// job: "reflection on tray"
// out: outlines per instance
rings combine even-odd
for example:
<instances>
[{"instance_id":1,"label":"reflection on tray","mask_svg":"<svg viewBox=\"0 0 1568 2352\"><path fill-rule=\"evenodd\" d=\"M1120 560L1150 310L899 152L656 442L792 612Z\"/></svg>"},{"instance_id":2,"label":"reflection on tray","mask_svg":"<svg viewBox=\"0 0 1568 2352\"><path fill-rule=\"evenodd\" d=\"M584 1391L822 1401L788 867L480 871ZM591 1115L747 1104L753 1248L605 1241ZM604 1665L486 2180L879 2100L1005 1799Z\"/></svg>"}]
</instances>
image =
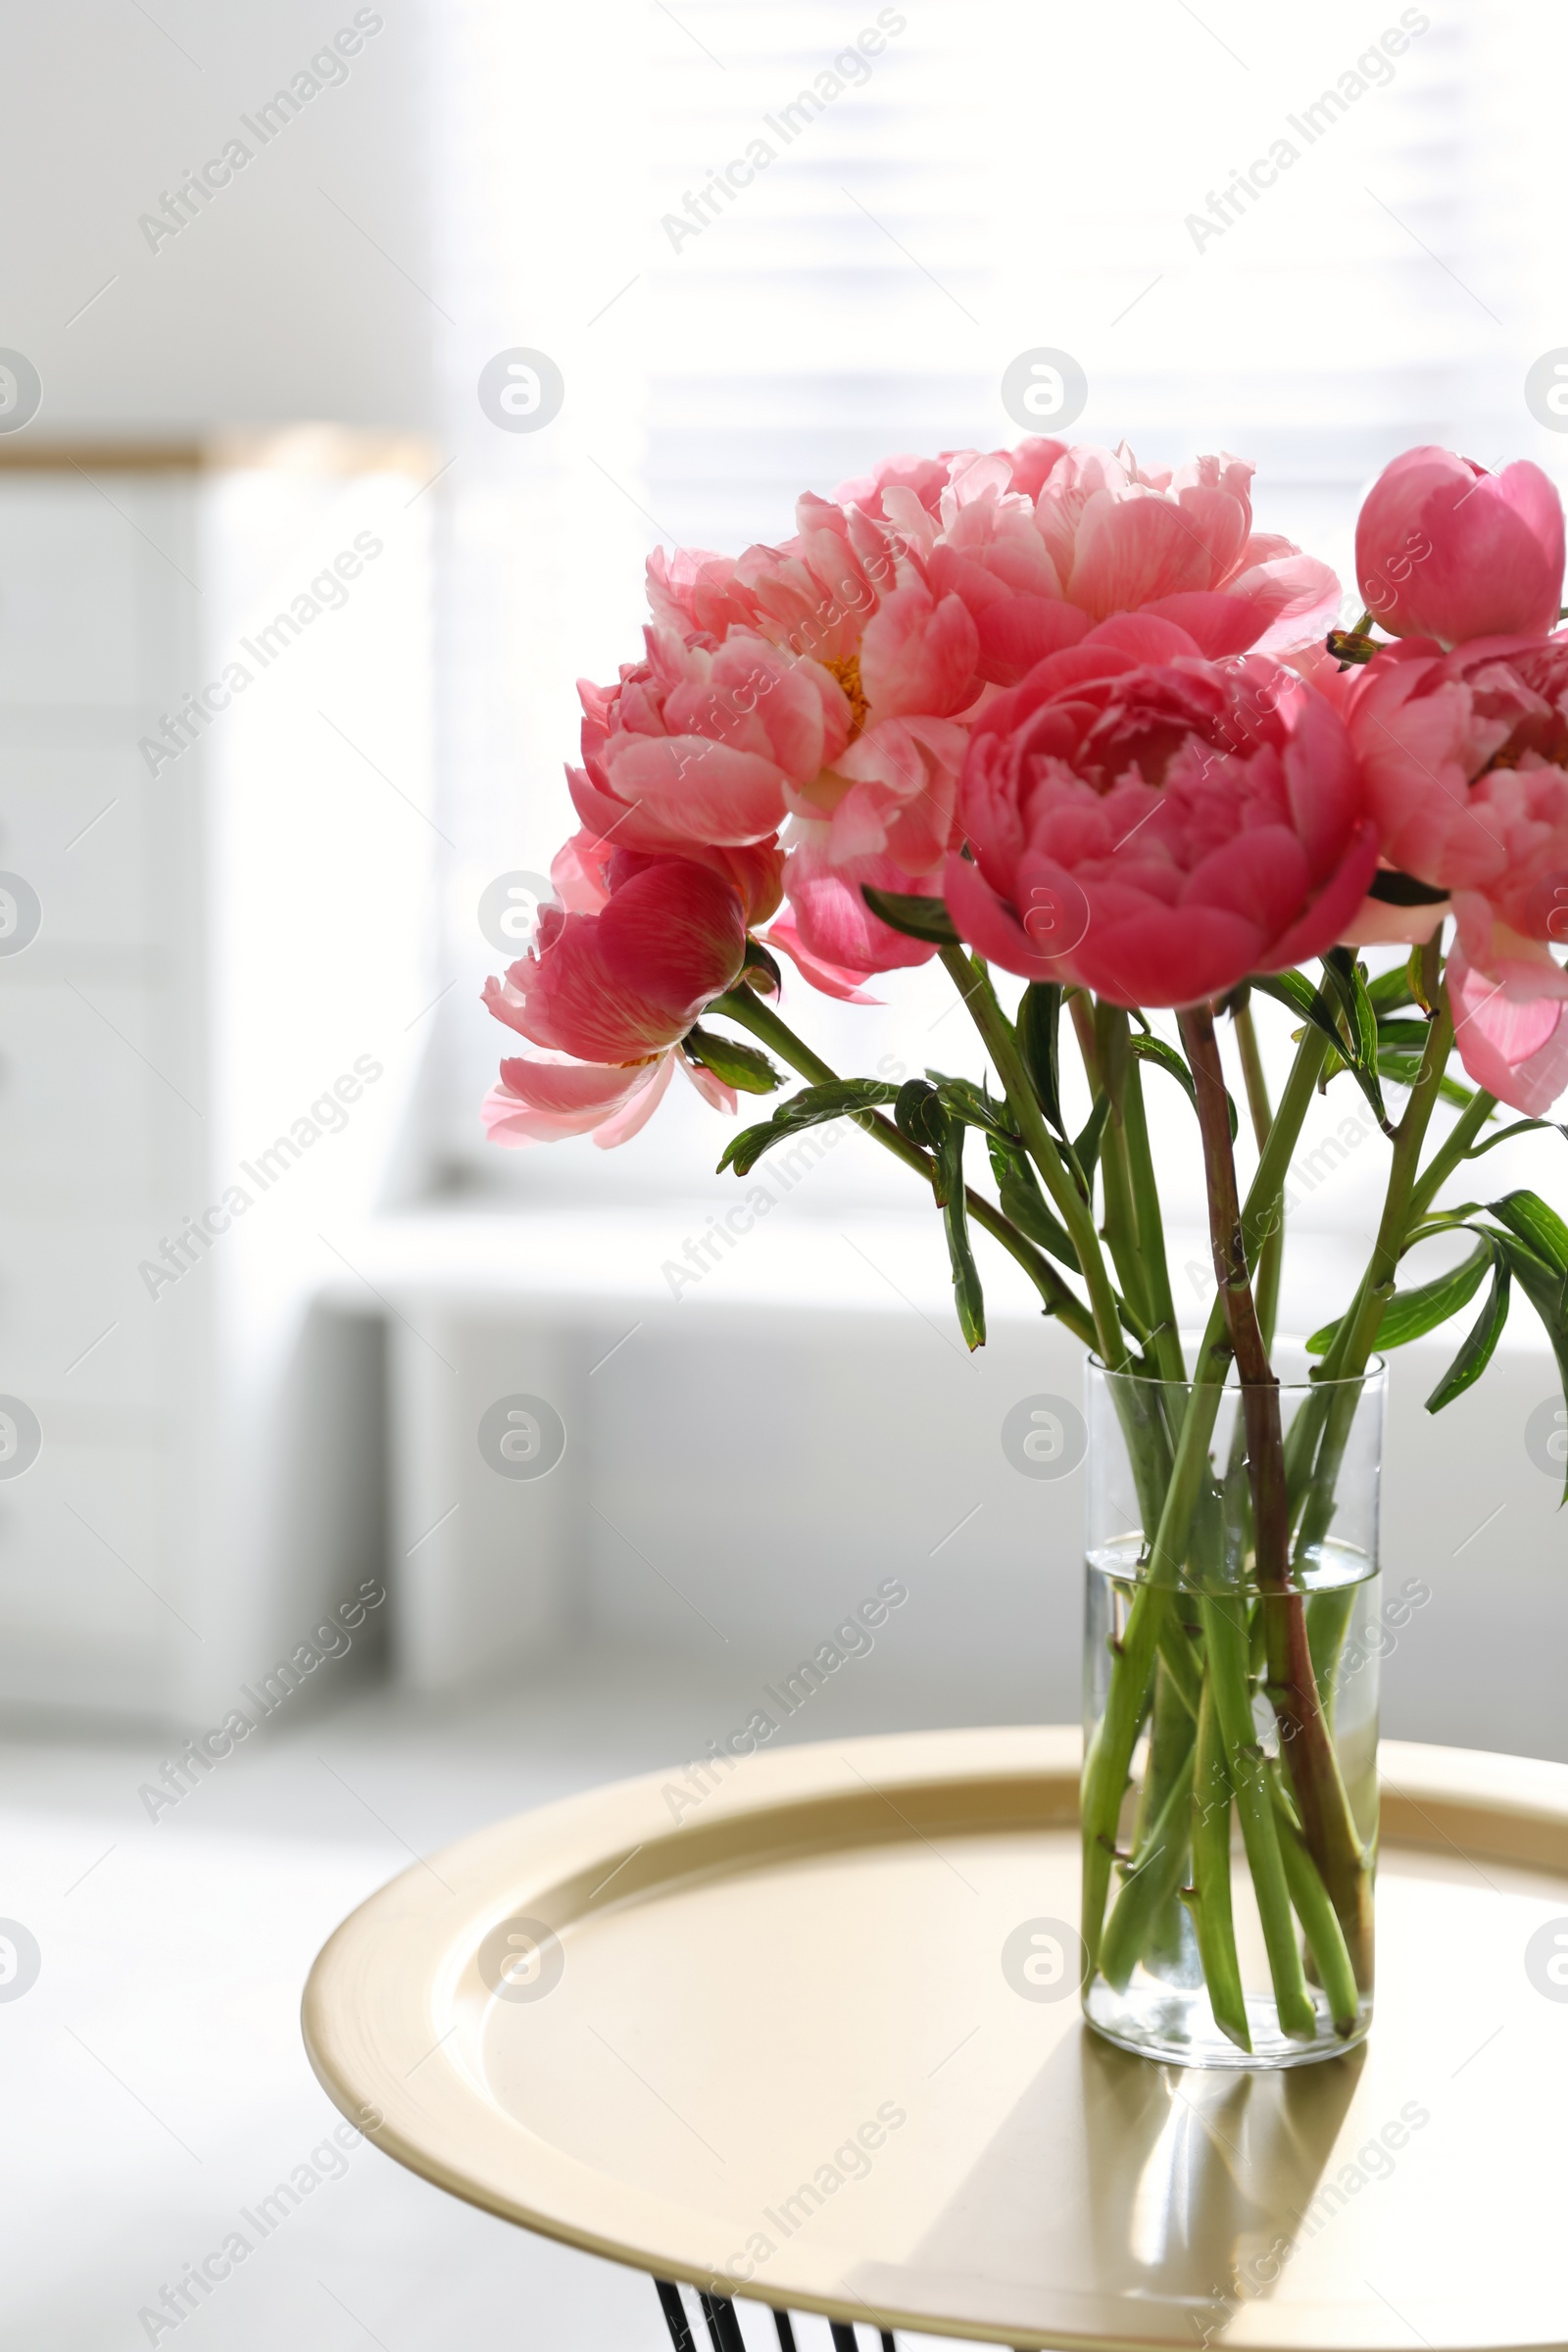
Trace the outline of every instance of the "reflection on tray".
<instances>
[{"instance_id":1,"label":"reflection on tray","mask_svg":"<svg viewBox=\"0 0 1568 2352\"><path fill-rule=\"evenodd\" d=\"M910 2254L909 2269L965 2282L964 2300L977 2322L1023 2325L1045 2289L1054 2310L1081 2296L1084 2331L1115 2333L1114 2307L1133 2298L1145 2306L1138 2331L1159 2326L1153 2306L1166 2305L1170 2337L1198 2351L1220 2335L1241 2305L1273 2295L1296 2246L1321 2227L1323 2200L1341 2194L1325 2177L1363 2068L1364 2049L1316 2067L1256 2074L1162 2069L1116 2049L1081 2027L1066 2033L1002 2125L956 2195ZM849 2282L872 2304L893 2285L882 2265L861 2265Z\"/></svg>"}]
</instances>

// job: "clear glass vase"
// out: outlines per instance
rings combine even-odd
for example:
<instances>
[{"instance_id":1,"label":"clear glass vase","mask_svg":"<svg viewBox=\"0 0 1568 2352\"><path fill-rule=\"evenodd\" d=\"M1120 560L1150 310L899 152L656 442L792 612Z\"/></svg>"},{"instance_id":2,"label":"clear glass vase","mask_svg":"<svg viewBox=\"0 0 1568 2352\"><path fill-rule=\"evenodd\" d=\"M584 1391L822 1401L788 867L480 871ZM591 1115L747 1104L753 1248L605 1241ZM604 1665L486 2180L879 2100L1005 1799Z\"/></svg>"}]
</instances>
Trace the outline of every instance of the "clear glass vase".
<instances>
[{"instance_id":1,"label":"clear glass vase","mask_svg":"<svg viewBox=\"0 0 1568 2352\"><path fill-rule=\"evenodd\" d=\"M1110 2041L1163 2063L1235 2069L1292 2067L1339 2056L1364 2038L1372 2019L1379 1660L1390 1645L1378 1567L1378 1502L1385 1381L1381 1362L1355 1382L1293 1380L1307 1359L1280 1348L1278 1405L1237 1388L1152 1381L1090 1367L1084 1783L1084 2009L1090 2025ZM1275 1464L1259 1545L1251 1451Z\"/></svg>"}]
</instances>

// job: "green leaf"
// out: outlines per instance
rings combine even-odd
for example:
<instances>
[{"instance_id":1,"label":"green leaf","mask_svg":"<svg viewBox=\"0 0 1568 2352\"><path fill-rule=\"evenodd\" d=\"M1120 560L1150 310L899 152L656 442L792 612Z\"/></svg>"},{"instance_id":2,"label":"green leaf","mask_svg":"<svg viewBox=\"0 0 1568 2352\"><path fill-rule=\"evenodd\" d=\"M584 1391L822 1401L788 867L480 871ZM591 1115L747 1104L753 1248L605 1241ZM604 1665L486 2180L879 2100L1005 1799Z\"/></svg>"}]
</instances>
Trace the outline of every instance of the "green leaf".
<instances>
[{"instance_id":1,"label":"green leaf","mask_svg":"<svg viewBox=\"0 0 1568 2352\"><path fill-rule=\"evenodd\" d=\"M1162 1069L1182 1086L1196 1112L1198 1107L1195 1083L1188 1063L1176 1049L1153 1035L1133 1034L1129 1041L1132 1053ZM1239 1134L1239 1117L1236 1102L1227 1088L1226 1095L1231 1139L1233 1146Z\"/></svg>"},{"instance_id":2,"label":"green leaf","mask_svg":"<svg viewBox=\"0 0 1568 2352\"><path fill-rule=\"evenodd\" d=\"M1031 982L1020 1000L1015 1026L1021 1056L1045 1117L1059 1136L1066 1137L1059 1102L1058 1037L1063 989L1059 983Z\"/></svg>"},{"instance_id":3,"label":"green leaf","mask_svg":"<svg viewBox=\"0 0 1568 2352\"><path fill-rule=\"evenodd\" d=\"M986 1091L967 1079L948 1077L940 1071L927 1070L927 1078L937 1090L944 1107L967 1125L1021 1142L1006 1113L1006 1105L995 1102Z\"/></svg>"},{"instance_id":4,"label":"green leaf","mask_svg":"<svg viewBox=\"0 0 1568 2352\"><path fill-rule=\"evenodd\" d=\"M1251 976L1250 987L1282 1004L1299 1017L1317 1027L1343 1058L1347 1049L1330 1001L1298 970L1293 969L1276 973Z\"/></svg>"},{"instance_id":5,"label":"green leaf","mask_svg":"<svg viewBox=\"0 0 1568 2352\"><path fill-rule=\"evenodd\" d=\"M987 1133L988 1150L1003 1212L1031 1240L1075 1273L1082 1272L1076 1250L1066 1230L1048 1203L1026 1152L1004 1138Z\"/></svg>"},{"instance_id":6,"label":"green leaf","mask_svg":"<svg viewBox=\"0 0 1568 2352\"><path fill-rule=\"evenodd\" d=\"M1077 1166L1090 1193L1092 1192L1102 1133L1110 1110L1109 1094L1102 1094L1096 1101L1086 1124L1070 1148Z\"/></svg>"},{"instance_id":7,"label":"green leaf","mask_svg":"<svg viewBox=\"0 0 1568 2352\"><path fill-rule=\"evenodd\" d=\"M1376 1051L1377 1015L1367 992L1364 975L1351 949L1338 947L1330 950L1321 959L1327 980L1345 1014L1348 1033L1355 1055L1363 1062L1370 1061Z\"/></svg>"},{"instance_id":8,"label":"green leaf","mask_svg":"<svg viewBox=\"0 0 1568 2352\"><path fill-rule=\"evenodd\" d=\"M1427 1411L1435 1415L1474 1384L1489 1364L1507 1318L1510 1299L1510 1268L1507 1256L1497 1250L1492 1286L1482 1312L1448 1369L1425 1403Z\"/></svg>"},{"instance_id":9,"label":"green leaf","mask_svg":"<svg viewBox=\"0 0 1568 2352\"><path fill-rule=\"evenodd\" d=\"M942 898L916 894L892 893L862 884L860 896L879 919L901 934L937 947L957 947L962 944Z\"/></svg>"},{"instance_id":10,"label":"green leaf","mask_svg":"<svg viewBox=\"0 0 1568 2352\"><path fill-rule=\"evenodd\" d=\"M1325 975L1343 1009L1350 1050L1346 1056L1385 1134L1392 1134L1378 1076L1378 1025L1376 1011L1368 995L1363 969L1350 949L1333 948L1322 958Z\"/></svg>"},{"instance_id":11,"label":"green leaf","mask_svg":"<svg viewBox=\"0 0 1568 2352\"><path fill-rule=\"evenodd\" d=\"M1536 1118L1521 1118L1497 1130L1485 1140L1471 1147L1463 1156L1468 1160L1478 1158L1499 1144L1527 1132L1551 1129L1568 1139L1568 1126Z\"/></svg>"},{"instance_id":12,"label":"green leaf","mask_svg":"<svg viewBox=\"0 0 1568 2352\"><path fill-rule=\"evenodd\" d=\"M1555 1265L1548 1264L1511 1231L1494 1236L1495 1245L1505 1256L1513 1274L1540 1316L1553 1349L1564 1396L1568 1399L1568 1317L1564 1310L1563 1279ZM1568 1502L1568 1482L1565 1482L1563 1500Z\"/></svg>"},{"instance_id":13,"label":"green leaf","mask_svg":"<svg viewBox=\"0 0 1568 2352\"><path fill-rule=\"evenodd\" d=\"M1368 896L1377 902L1398 907L1445 906L1450 894L1446 889L1429 884L1397 869L1382 868L1375 872L1368 889Z\"/></svg>"},{"instance_id":14,"label":"green leaf","mask_svg":"<svg viewBox=\"0 0 1568 2352\"><path fill-rule=\"evenodd\" d=\"M936 1194L941 1204L955 1291L955 1303L962 1335L971 1351L985 1344L986 1330L983 1291L969 1236L963 1170L963 1155L966 1130L961 1120L952 1119L936 1154Z\"/></svg>"},{"instance_id":15,"label":"green leaf","mask_svg":"<svg viewBox=\"0 0 1568 2352\"><path fill-rule=\"evenodd\" d=\"M1384 1048L1379 1052L1378 1068L1381 1075L1406 1087L1414 1088L1421 1071L1421 1058L1395 1048ZM1464 1108L1474 1100L1474 1090L1468 1088L1446 1072L1439 1080L1438 1090L1441 1098L1457 1107Z\"/></svg>"},{"instance_id":16,"label":"green leaf","mask_svg":"<svg viewBox=\"0 0 1568 2352\"><path fill-rule=\"evenodd\" d=\"M1381 1045L1377 1064L1380 1075L1401 1085L1413 1088L1420 1075L1423 1057L1396 1045ZM1439 1082L1439 1092L1443 1099L1464 1108L1473 1099L1473 1091L1445 1073Z\"/></svg>"},{"instance_id":17,"label":"green leaf","mask_svg":"<svg viewBox=\"0 0 1568 2352\"><path fill-rule=\"evenodd\" d=\"M1423 1054L1429 1033L1429 1024L1421 1018L1385 1018L1378 1021L1377 1035L1379 1054L1390 1049L1412 1052L1418 1063Z\"/></svg>"},{"instance_id":18,"label":"green leaf","mask_svg":"<svg viewBox=\"0 0 1568 2352\"><path fill-rule=\"evenodd\" d=\"M775 956L761 942L748 935L743 970L747 983L755 992L766 998L776 998L781 991L782 981L781 968Z\"/></svg>"},{"instance_id":19,"label":"green leaf","mask_svg":"<svg viewBox=\"0 0 1568 2352\"><path fill-rule=\"evenodd\" d=\"M1425 950L1420 945L1412 946L1405 969L1406 984L1412 1000L1427 1015L1435 1017L1438 1008L1427 996L1422 975Z\"/></svg>"},{"instance_id":20,"label":"green leaf","mask_svg":"<svg viewBox=\"0 0 1568 2352\"><path fill-rule=\"evenodd\" d=\"M1490 1212L1516 1234L1562 1275L1568 1274L1568 1226L1534 1191L1516 1190L1500 1200L1487 1204Z\"/></svg>"},{"instance_id":21,"label":"green leaf","mask_svg":"<svg viewBox=\"0 0 1568 2352\"><path fill-rule=\"evenodd\" d=\"M1341 1066L1350 1069L1385 1134L1392 1134L1379 1083L1376 1014L1364 980L1349 950L1333 950L1322 959L1329 992L1314 990L1303 974L1296 970L1251 977L1250 986L1280 1001L1327 1037L1337 1057L1327 1064L1320 1085L1325 1088Z\"/></svg>"},{"instance_id":22,"label":"green leaf","mask_svg":"<svg viewBox=\"0 0 1568 2352\"><path fill-rule=\"evenodd\" d=\"M1463 1307L1475 1294L1494 1259L1493 1247L1483 1239L1469 1258L1430 1283L1396 1292L1385 1304L1374 1344L1382 1351L1403 1345L1429 1332ZM1327 1354L1341 1327L1338 1321L1313 1334L1304 1345L1312 1355Z\"/></svg>"},{"instance_id":23,"label":"green leaf","mask_svg":"<svg viewBox=\"0 0 1568 2352\"><path fill-rule=\"evenodd\" d=\"M1410 987L1406 965L1399 965L1367 982L1367 994L1380 1017L1414 1004L1415 1000Z\"/></svg>"},{"instance_id":24,"label":"green leaf","mask_svg":"<svg viewBox=\"0 0 1568 2352\"><path fill-rule=\"evenodd\" d=\"M863 1079L848 1079L806 1089L778 1107L769 1121L741 1131L730 1141L717 1166L718 1173L731 1166L743 1177L769 1149L815 1125L895 1102L899 1090L887 1083Z\"/></svg>"},{"instance_id":25,"label":"green leaf","mask_svg":"<svg viewBox=\"0 0 1568 2352\"><path fill-rule=\"evenodd\" d=\"M911 1079L900 1087L894 1105L894 1118L901 1132L910 1141L924 1149L936 1150L947 1136L950 1121L935 1086L923 1080Z\"/></svg>"},{"instance_id":26,"label":"green leaf","mask_svg":"<svg viewBox=\"0 0 1568 2352\"><path fill-rule=\"evenodd\" d=\"M784 1082L783 1073L757 1048L695 1025L680 1043L687 1057L710 1071L723 1083L744 1092L760 1095L776 1091Z\"/></svg>"}]
</instances>

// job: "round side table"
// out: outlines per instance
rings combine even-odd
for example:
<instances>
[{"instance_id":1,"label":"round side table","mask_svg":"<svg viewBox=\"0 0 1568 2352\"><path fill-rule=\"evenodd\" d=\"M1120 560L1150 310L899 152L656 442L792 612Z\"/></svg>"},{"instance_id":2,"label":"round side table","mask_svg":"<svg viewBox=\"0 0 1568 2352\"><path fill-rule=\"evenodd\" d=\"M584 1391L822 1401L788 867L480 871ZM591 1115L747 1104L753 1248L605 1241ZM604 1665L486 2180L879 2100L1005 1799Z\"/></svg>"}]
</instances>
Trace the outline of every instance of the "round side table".
<instances>
[{"instance_id":1,"label":"round side table","mask_svg":"<svg viewBox=\"0 0 1568 2352\"><path fill-rule=\"evenodd\" d=\"M653 2275L677 2352L695 2352L680 2281L697 2290L714 2352L743 2352L733 2297L771 2306L787 2352L792 2309L826 2315L839 2352L854 2352L856 2324L961 2335L1020 2347L1341 2352L1496 2352L1568 2346L1568 2278L1559 2259L1568 2182L1568 1766L1385 1742L1377 2017L1363 2050L1278 2075L1161 2069L1104 2044L1082 2026L1076 1995L1078 1734L1019 1728L830 1742L624 1782L485 1830L404 1873L344 1921L317 1960L304 1998L304 2033L314 2066L333 2100L388 2153L442 2187L512 2221Z\"/></svg>"}]
</instances>

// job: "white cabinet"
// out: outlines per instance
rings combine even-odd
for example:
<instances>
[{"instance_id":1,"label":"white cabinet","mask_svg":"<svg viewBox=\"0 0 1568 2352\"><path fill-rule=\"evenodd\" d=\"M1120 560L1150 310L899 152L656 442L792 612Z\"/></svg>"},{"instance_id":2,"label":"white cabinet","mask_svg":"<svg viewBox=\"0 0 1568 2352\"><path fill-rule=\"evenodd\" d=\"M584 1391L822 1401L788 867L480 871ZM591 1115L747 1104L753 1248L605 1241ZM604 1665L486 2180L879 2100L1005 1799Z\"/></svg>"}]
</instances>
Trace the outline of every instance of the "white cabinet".
<instances>
[{"instance_id":1,"label":"white cabinet","mask_svg":"<svg viewBox=\"0 0 1568 2352\"><path fill-rule=\"evenodd\" d=\"M121 453L0 445L0 871L24 876L42 911L36 937L0 958L0 1389L37 1414L43 1449L22 1477L0 1476L0 1702L148 1718L184 1717L220 1704L309 1636L326 1603L374 1569L375 1505L344 1510L361 1466L334 1453L334 1414L350 1448L360 1408L312 1335L309 1299L325 1271L344 1275L334 1230L375 1208L400 1137L434 993L430 740L429 454L421 447L317 429L216 450Z\"/></svg>"}]
</instances>

